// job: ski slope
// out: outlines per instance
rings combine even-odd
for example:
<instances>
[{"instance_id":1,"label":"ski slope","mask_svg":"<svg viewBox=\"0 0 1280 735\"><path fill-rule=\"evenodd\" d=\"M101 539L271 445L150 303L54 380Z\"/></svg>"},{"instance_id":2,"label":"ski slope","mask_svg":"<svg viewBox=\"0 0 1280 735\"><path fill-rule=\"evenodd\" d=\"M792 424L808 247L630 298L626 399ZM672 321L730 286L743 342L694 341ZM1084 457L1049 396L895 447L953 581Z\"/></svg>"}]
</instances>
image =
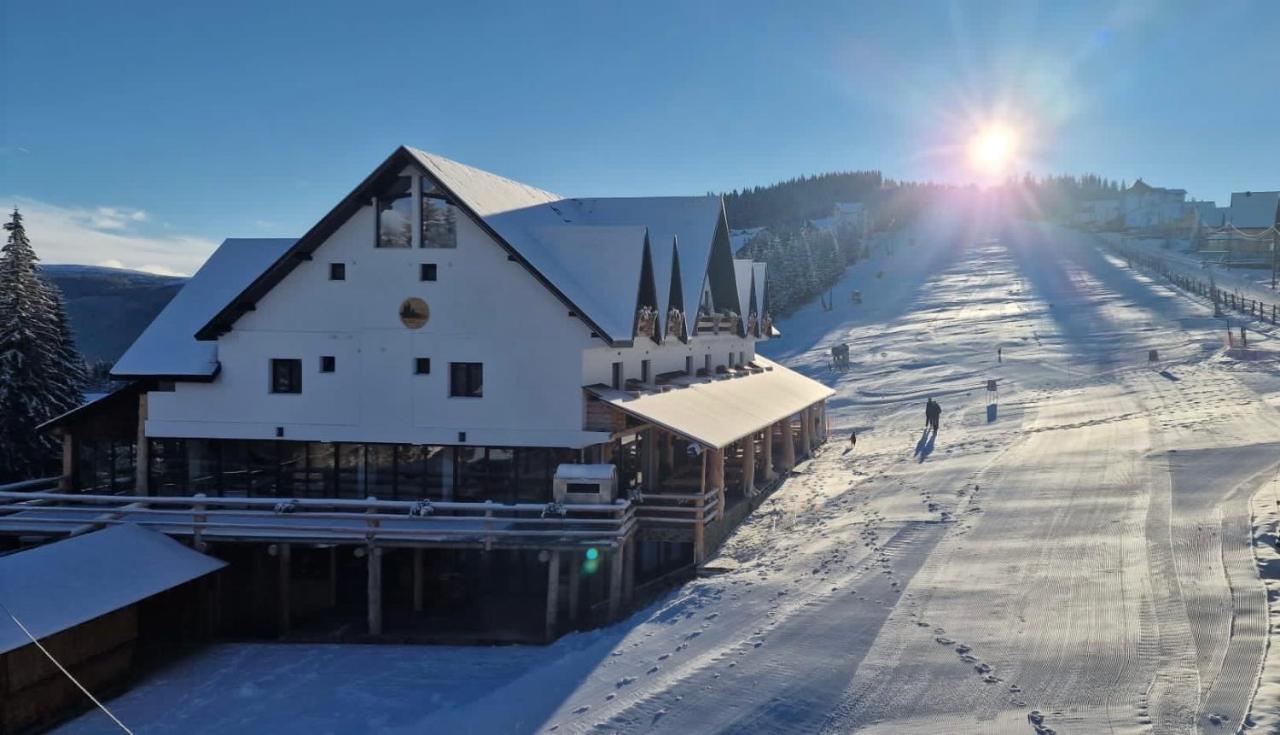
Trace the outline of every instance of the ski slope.
<instances>
[{"instance_id":1,"label":"ski slope","mask_svg":"<svg viewBox=\"0 0 1280 735\"><path fill-rule=\"evenodd\" d=\"M1279 599L1280 559L1268 545L1276 539L1280 427L1277 343L1267 331L1250 340L1260 359L1242 363L1225 354L1212 307L1127 268L1084 235L1039 224L982 225L956 214L938 217L888 239L836 287L833 312L812 305L779 325L785 336L763 346L765 353L836 387L829 409L833 440L733 534L720 552L722 573L692 581L617 626L567 637L550 646L496 648L221 645L160 673L109 705L138 732L637 733L1119 733L1280 732L1280 661L1267 660L1268 582ZM945 409L938 437L923 434L923 402L932 395ZM850 345L851 370L830 373L827 352L836 343ZM102 715L89 713L60 732L109 732ZM994 410L984 386L994 378L1000 387ZM857 450L847 452L849 430L858 431ZM849 303L852 289L863 291L862 305Z\"/></svg>"}]
</instances>

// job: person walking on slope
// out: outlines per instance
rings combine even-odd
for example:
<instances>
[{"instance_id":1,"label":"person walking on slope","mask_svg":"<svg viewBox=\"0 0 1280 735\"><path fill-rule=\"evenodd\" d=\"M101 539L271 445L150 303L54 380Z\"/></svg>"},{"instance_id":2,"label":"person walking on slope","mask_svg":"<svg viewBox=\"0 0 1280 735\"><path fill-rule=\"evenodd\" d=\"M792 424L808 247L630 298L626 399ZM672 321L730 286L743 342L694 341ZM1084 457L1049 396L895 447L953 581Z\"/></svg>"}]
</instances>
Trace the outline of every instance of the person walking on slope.
<instances>
[{"instance_id":1,"label":"person walking on slope","mask_svg":"<svg viewBox=\"0 0 1280 735\"><path fill-rule=\"evenodd\" d=\"M939 428L940 418L942 411L940 404L934 400L933 405L933 411L932 426L935 436L938 432Z\"/></svg>"},{"instance_id":2,"label":"person walking on slope","mask_svg":"<svg viewBox=\"0 0 1280 735\"><path fill-rule=\"evenodd\" d=\"M941 411L940 405L930 397L926 404L926 428L932 429L935 434L937 433Z\"/></svg>"}]
</instances>

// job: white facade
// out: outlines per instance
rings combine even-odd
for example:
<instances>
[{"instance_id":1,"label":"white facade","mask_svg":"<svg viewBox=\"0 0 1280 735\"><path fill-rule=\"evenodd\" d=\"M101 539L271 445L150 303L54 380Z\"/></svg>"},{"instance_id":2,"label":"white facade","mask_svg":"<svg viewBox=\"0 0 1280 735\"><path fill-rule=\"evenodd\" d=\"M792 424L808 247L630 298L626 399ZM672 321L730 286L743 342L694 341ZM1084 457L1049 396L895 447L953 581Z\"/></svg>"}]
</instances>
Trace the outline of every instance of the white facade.
<instances>
[{"instance_id":1,"label":"white facade","mask_svg":"<svg viewBox=\"0 0 1280 735\"><path fill-rule=\"evenodd\" d=\"M693 335L687 342L669 334L659 343L644 335L610 345L521 263L517 262L479 221L468 216L457 217L457 248L377 248L374 207L367 203L353 213L216 339L217 371L208 382L176 381L170 390L149 392L145 430L149 437L337 441L504 446L582 447L608 440L607 433L584 431L584 385L611 383L618 362L626 379L654 378L662 373L736 365L753 359L755 338L731 333ZM483 364L483 397L450 397L450 365L453 361ZM271 360L301 360L300 393L271 392ZM414 296L429 306L429 319L418 329L407 328L398 314L402 303ZM671 275L668 267L653 277L666 305ZM436 265L435 281L420 281L421 264ZM345 265L345 280L329 280L333 262ZM416 373L418 357L431 360L428 374ZM321 357L333 357L333 372L321 371Z\"/></svg>"},{"instance_id":2,"label":"white facade","mask_svg":"<svg viewBox=\"0 0 1280 735\"><path fill-rule=\"evenodd\" d=\"M1122 202L1125 227L1132 229L1152 229L1172 227L1186 223L1188 212L1185 190L1151 187L1140 179L1124 191Z\"/></svg>"}]
</instances>

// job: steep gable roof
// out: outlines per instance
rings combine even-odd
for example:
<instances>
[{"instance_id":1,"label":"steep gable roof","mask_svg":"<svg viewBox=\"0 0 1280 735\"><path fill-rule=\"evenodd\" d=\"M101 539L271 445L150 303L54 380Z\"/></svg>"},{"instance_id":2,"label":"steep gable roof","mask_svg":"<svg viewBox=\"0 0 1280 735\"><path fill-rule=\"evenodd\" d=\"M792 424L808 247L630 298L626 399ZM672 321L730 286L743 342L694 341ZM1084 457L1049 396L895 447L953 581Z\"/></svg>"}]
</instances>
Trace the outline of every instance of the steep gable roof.
<instances>
[{"instance_id":1,"label":"steep gable roof","mask_svg":"<svg viewBox=\"0 0 1280 735\"><path fill-rule=\"evenodd\" d=\"M118 378L167 378L210 379L216 374L218 367L216 343L196 340L195 333L297 242L293 239L227 239L211 256L146 328L113 366L112 375Z\"/></svg>"},{"instance_id":2,"label":"steep gable roof","mask_svg":"<svg viewBox=\"0 0 1280 735\"><path fill-rule=\"evenodd\" d=\"M751 294L753 285L753 261L746 259L734 259L734 272L740 310L740 316L743 330L746 330L749 315Z\"/></svg>"},{"instance_id":3,"label":"steep gable roof","mask_svg":"<svg viewBox=\"0 0 1280 735\"><path fill-rule=\"evenodd\" d=\"M678 240L680 277L686 313L696 304L707 270L718 225L723 217L723 204L718 196L566 199L559 195L419 150L402 147L395 152L296 243L256 275L195 333L199 340L211 340L227 330L244 313L252 309L255 302L319 247L338 227L369 201L372 191L410 165L416 165L441 186L453 201L597 334L615 344L630 339L615 337L617 323L604 328L595 316L603 309L614 315L621 307L616 295L592 293L588 299L598 306L588 309L571 298L555 279L566 272L544 273L533 260L547 254L538 236L532 234L536 229L567 226L648 228ZM644 246L633 237L622 239L637 247L636 259ZM665 304L668 288L665 283L658 290ZM557 259L565 256L560 245L554 245ZM691 328L694 316L686 314ZM578 298L588 298L579 288ZM593 281L590 288L602 288ZM563 243L567 236L554 238ZM634 309L634 299L626 307Z\"/></svg>"},{"instance_id":4,"label":"steep gable roof","mask_svg":"<svg viewBox=\"0 0 1280 735\"><path fill-rule=\"evenodd\" d=\"M1232 194L1230 207L1227 213L1227 222L1235 227L1245 229L1266 229L1276 224L1280 216L1280 192L1271 191L1267 192L1245 192Z\"/></svg>"},{"instance_id":5,"label":"steep gable roof","mask_svg":"<svg viewBox=\"0 0 1280 735\"><path fill-rule=\"evenodd\" d=\"M767 269L767 264L763 262L755 262L753 265L753 272L754 290L756 302L755 306L760 317L763 318L764 314L768 311L768 305L765 292Z\"/></svg>"}]
</instances>

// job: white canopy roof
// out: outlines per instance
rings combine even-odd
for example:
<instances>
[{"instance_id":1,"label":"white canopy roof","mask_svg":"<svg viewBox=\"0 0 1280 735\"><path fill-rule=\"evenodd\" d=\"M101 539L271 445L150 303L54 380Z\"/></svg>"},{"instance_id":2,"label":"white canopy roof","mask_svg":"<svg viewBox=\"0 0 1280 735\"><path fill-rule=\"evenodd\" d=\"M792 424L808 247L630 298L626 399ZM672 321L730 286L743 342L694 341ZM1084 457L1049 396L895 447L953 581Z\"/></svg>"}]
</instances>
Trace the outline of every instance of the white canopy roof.
<instances>
[{"instance_id":1,"label":"white canopy roof","mask_svg":"<svg viewBox=\"0 0 1280 735\"><path fill-rule=\"evenodd\" d=\"M587 388L594 396L643 421L652 423L709 448L721 448L834 395L834 391L826 386L758 355L753 362L763 367L762 371L734 377L688 378L673 382L670 390L639 394L596 385Z\"/></svg>"},{"instance_id":2,"label":"white canopy roof","mask_svg":"<svg viewBox=\"0 0 1280 735\"><path fill-rule=\"evenodd\" d=\"M112 375L126 377L211 377L217 370L217 347L215 341L198 341L194 334L297 241L293 239L227 239L210 257L147 327L112 368Z\"/></svg>"},{"instance_id":3,"label":"white canopy roof","mask_svg":"<svg viewBox=\"0 0 1280 735\"><path fill-rule=\"evenodd\" d=\"M0 557L0 601L40 640L222 568L226 562L196 552L165 535L133 525L124 524ZM0 655L28 644L30 639L6 616L0 616Z\"/></svg>"},{"instance_id":4,"label":"white canopy roof","mask_svg":"<svg viewBox=\"0 0 1280 735\"><path fill-rule=\"evenodd\" d=\"M1227 214L1227 223L1242 229L1266 229L1276 224L1280 205L1280 192L1271 191L1269 192L1245 192L1232 194L1230 207Z\"/></svg>"}]
</instances>

